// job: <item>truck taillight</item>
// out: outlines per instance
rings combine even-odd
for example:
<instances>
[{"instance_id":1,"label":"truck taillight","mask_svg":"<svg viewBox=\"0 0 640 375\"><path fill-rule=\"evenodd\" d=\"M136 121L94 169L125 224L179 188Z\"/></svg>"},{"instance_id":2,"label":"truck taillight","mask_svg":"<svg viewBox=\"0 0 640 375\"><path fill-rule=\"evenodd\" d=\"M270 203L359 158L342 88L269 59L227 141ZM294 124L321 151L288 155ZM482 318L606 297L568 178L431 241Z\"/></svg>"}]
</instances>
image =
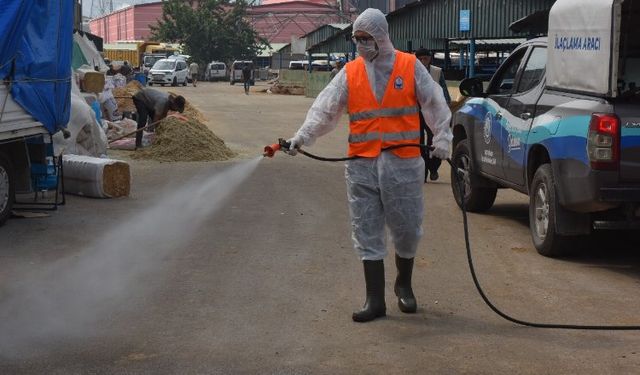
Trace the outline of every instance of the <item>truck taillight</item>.
<instances>
[{"instance_id":1,"label":"truck taillight","mask_svg":"<svg viewBox=\"0 0 640 375\"><path fill-rule=\"evenodd\" d=\"M619 166L620 120L615 114L604 114L596 113L592 115L590 123L587 145L587 149L592 169L601 170L617 170Z\"/></svg>"}]
</instances>

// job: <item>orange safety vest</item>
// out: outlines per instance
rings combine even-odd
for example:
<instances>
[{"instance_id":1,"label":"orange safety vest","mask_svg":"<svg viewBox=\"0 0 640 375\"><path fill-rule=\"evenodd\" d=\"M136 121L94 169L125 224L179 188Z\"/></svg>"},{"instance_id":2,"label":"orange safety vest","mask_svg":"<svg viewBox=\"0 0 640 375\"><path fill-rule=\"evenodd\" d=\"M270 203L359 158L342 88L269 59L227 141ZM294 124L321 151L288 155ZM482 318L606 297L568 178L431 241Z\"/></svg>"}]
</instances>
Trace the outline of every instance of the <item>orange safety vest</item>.
<instances>
[{"instance_id":1,"label":"orange safety vest","mask_svg":"<svg viewBox=\"0 0 640 375\"><path fill-rule=\"evenodd\" d=\"M415 72L416 56L396 50L396 56L389 82L381 103L378 103L369 83L364 61L362 57L346 64L346 68L348 91L348 110L350 121L349 148L348 156L377 157L381 152L382 148L400 144L418 144L420 140L420 129L419 110L415 90ZM420 149L416 147L406 147L392 150L394 154L402 158L420 157Z\"/></svg>"}]
</instances>

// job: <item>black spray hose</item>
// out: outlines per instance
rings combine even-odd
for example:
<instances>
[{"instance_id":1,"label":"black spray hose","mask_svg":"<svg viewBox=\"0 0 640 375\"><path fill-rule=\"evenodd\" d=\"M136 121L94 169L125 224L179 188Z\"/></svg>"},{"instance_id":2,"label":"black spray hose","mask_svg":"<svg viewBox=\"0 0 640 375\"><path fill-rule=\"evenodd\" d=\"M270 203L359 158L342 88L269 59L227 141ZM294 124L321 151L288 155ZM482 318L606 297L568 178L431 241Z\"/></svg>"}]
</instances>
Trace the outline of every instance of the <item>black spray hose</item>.
<instances>
[{"instance_id":1,"label":"black spray hose","mask_svg":"<svg viewBox=\"0 0 640 375\"><path fill-rule=\"evenodd\" d=\"M463 225L468 264L473 281L478 292L485 303L491 310L501 317L509 321L520 325L538 328L561 329L584 330L640 330L640 326L636 325L586 325L564 324L554 324L530 322L514 318L498 309L489 299L484 292L478 280L475 270L472 257L469 236L467 215L464 198L465 192L462 180L469 172L454 165L450 158L445 159L456 173L456 180L462 199L460 198L463 217ZM300 149L297 149L300 153L315 160L324 161L335 162L351 160L361 158L356 156L337 158L328 158L317 156ZM404 144L390 146L382 149L382 152L404 147L433 148L429 146L421 144Z\"/></svg>"}]
</instances>

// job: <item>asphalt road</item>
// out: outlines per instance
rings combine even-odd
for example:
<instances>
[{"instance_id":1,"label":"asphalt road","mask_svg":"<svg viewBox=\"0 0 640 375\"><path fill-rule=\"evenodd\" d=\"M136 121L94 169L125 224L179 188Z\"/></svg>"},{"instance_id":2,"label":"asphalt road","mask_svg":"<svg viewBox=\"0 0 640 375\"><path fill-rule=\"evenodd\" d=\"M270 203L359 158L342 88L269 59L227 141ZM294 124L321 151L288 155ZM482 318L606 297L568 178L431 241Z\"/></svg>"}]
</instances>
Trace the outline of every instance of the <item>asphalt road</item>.
<instances>
[{"instance_id":1,"label":"asphalt road","mask_svg":"<svg viewBox=\"0 0 640 375\"><path fill-rule=\"evenodd\" d=\"M425 236L418 251L413 285L419 306L417 315L400 314L393 295L394 268L391 254L387 259L387 317L364 325L351 322L351 312L365 300L362 267L352 249L342 164L320 162L281 154L260 163L246 179L234 172L260 154L264 145L292 135L303 120L312 99L254 93L245 97L242 86L202 83L198 87L175 88L208 115L210 127L241 155L233 161L214 163L164 163L131 161L134 178L131 197L106 201L69 196L67 205L45 219L12 219L0 229L0 374L11 374L591 374L635 374L640 372L640 333L549 330L520 327L499 318L484 305L474 289L466 263L461 215L452 198L447 167L443 165L440 182L425 184ZM543 322L586 324L640 324L640 258L637 234L604 234L576 247L576 256L560 260L538 256L528 234L527 197L505 190L499 192L495 207L484 215L470 215L470 235L479 278L496 305L518 318ZM153 208L165 204L169 195L191 198L204 207L209 199L193 195L193 189L183 187L186 181L203 182L215 174L240 184L228 195L218 185L206 196L223 201L202 217L186 215L193 200L165 214L172 220L152 220ZM308 150L322 155L337 156L345 154L346 122ZM116 239L115 243L127 243L130 235L131 249L121 245L108 250L119 262L97 256L90 271L76 271L94 257L94 244L102 238ZM139 236L125 227L140 225L150 236Z\"/></svg>"}]
</instances>

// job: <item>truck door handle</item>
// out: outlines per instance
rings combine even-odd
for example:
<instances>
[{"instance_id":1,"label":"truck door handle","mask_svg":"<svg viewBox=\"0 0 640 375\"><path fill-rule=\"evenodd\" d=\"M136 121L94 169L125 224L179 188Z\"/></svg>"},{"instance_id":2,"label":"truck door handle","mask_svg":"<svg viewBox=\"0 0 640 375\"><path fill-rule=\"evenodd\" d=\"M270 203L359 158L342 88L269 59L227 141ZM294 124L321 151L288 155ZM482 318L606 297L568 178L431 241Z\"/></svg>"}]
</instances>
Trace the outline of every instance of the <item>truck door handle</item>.
<instances>
[{"instance_id":1,"label":"truck door handle","mask_svg":"<svg viewBox=\"0 0 640 375\"><path fill-rule=\"evenodd\" d=\"M502 119L503 116L501 112L497 112L495 116L497 120L498 118L498 120Z\"/></svg>"},{"instance_id":2,"label":"truck door handle","mask_svg":"<svg viewBox=\"0 0 640 375\"><path fill-rule=\"evenodd\" d=\"M520 118L524 120L528 120L531 119L532 115L530 112L524 112L520 114Z\"/></svg>"}]
</instances>

